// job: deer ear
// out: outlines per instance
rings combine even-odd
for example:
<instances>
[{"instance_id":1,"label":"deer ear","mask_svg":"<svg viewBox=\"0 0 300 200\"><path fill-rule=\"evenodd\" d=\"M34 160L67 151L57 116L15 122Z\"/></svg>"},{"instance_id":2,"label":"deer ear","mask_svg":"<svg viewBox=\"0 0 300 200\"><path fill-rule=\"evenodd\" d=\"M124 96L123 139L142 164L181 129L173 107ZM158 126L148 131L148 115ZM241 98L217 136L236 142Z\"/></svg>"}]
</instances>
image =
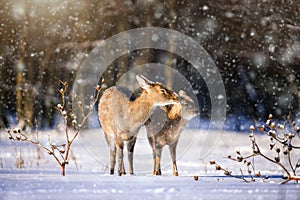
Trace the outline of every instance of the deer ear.
<instances>
[{"instance_id":1,"label":"deer ear","mask_svg":"<svg viewBox=\"0 0 300 200\"><path fill-rule=\"evenodd\" d=\"M182 90L179 91L179 96L183 97L187 96L186 92Z\"/></svg>"},{"instance_id":2,"label":"deer ear","mask_svg":"<svg viewBox=\"0 0 300 200\"><path fill-rule=\"evenodd\" d=\"M141 88L145 89L147 92L149 89L150 84L152 84L154 83L148 80L148 79L141 75L136 75L136 78Z\"/></svg>"},{"instance_id":3,"label":"deer ear","mask_svg":"<svg viewBox=\"0 0 300 200\"><path fill-rule=\"evenodd\" d=\"M187 95L185 91L181 90L179 92L179 96L183 98L192 102L193 102L193 99L189 96Z\"/></svg>"}]
</instances>

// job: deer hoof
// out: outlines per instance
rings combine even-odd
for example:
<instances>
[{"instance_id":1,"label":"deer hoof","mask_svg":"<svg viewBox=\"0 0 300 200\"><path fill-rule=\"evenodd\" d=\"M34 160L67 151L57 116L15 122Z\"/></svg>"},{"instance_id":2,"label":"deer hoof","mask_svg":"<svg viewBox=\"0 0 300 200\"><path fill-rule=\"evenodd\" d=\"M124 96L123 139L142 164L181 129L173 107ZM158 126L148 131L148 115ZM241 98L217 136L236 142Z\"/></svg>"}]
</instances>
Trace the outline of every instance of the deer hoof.
<instances>
[{"instance_id":1,"label":"deer hoof","mask_svg":"<svg viewBox=\"0 0 300 200\"><path fill-rule=\"evenodd\" d=\"M173 172L174 176L178 176L178 172L174 172L174 174Z\"/></svg>"},{"instance_id":2,"label":"deer hoof","mask_svg":"<svg viewBox=\"0 0 300 200\"><path fill-rule=\"evenodd\" d=\"M153 173L153 175L160 175L162 174L158 171L154 170Z\"/></svg>"},{"instance_id":3,"label":"deer hoof","mask_svg":"<svg viewBox=\"0 0 300 200\"><path fill-rule=\"evenodd\" d=\"M113 175L114 173L114 169L110 169L110 175Z\"/></svg>"}]
</instances>

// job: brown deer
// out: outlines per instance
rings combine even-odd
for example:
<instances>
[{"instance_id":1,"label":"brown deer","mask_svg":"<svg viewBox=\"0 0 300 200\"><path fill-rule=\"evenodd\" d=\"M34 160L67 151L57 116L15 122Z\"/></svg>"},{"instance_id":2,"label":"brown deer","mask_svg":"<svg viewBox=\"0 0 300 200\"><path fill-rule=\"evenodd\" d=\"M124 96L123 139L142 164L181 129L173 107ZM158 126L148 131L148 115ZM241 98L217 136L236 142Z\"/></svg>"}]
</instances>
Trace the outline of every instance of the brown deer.
<instances>
[{"instance_id":1,"label":"brown deer","mask_svg":"<svg viewBox=\"0 0 300 200\"><path fill-rule=\"evenodd\" d=\"M130 174L133 174L133 153L137 135L141 126L146 122L155 107L173 104L178 104L177 95L176 93L168 89L161 84L150 81L144 77L137 75L136 78L141 88L134 94L128 89L124 87L114 86L109 88L103 93L98 106L98 115L105 137L110 149L110 174L114 174L116 155L118 159L118 175L126 174L123 161L123 154L124 142L127 142L129 169Z\"/></svg>"},{"instance_id":2,"label":"brown deer","mask_svg":"<svg viewBox=\"0 0 300 200\"><path fill-rule=\"evenodd\" d=\"M199 114L199 112L195 105L193 101L185 92L181 90L178 98L180 103L175 105L169 105L158 108L146 122L145 125L146 127L148 140L151 146L153 151L154 168L153 175L161 175L161 166L160 168L161 153L164 146L168 145L173 165L173 172L174 176L178 176L178 173L176 161L176 149L180 135L186 126L188 121L195 116ZM154 116L162 110L167 114L167 119L162 127L158 127L161 124L161 120L154 120L160 117Z\"/></svg>"}]
</instances>

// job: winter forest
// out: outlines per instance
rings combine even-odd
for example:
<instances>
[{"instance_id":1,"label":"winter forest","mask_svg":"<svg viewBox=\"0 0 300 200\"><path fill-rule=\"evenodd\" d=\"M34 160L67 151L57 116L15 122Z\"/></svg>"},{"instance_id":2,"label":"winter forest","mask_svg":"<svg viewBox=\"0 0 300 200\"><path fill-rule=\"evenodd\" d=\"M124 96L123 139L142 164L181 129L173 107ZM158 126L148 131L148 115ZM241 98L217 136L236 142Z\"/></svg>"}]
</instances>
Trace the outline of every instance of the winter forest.
<instances>
[{"instance_id":1,"label":"winter forest","mask_svg":"<svg viewBox=\"0 0 300 200\"><path fill-rule=\"evenodd\" d=\"M226 187L230 191L224 199L233 198L236 192L260 195L263 199L269 197L267 192L237 187L242 182L225 181L214 188L215 182L209 176L237 178L246 182L254 181L253 177L260 178L265 182L266 177L259 173L271 173L276 181L285 173L287 181L298 183L297 169L300 165L299 155L300 143L300 48L300 1L262 0L226 0L222 1L196 0L52 0L0 0L0 176L3 181L0 185L0 199L7 199L11 197L22 199L22 194L35 199L46 198L43 190L47 190L48 186L44 181L35 182L26 175L26 181L14 183L14 179L7 178L6 174L28 174L14 170L24 168L39 178L59 183L49 188L66 198L92 198L101 193L106 198L115 198L124 192L130 197L134 192L126 193L124 181L134 181L133 191L140 189L136 198L143 198L148 191L155 195L154 199L168 198L211 198L212 192L222 193ZM180 137L177 151L178 157L179 179L174 179L172 166L162 163L163 178L149 180L147 176L152 175L152 150L145 136L147 128L141 127L142 137L138 137L134 157L134 167L136 164L136 177L127 177L107 176L109 171L109 149L97 116L99 100L107 88L114 86L129 72L150 63L160 66L167 66L179 73L190 87L199 112L187 125ZM199 73L188 59L171 51L156 48L142 48L124 53L110 63L102 74L95 70L94 74L98 79L98 84L89 89L95 90L93 96L88 96L83 88L77 95L86 96L80 107L83 114L79 117L73 114L74 95L72 89L78 78L78 73L95 48L101 47L107 40L123 32L146 27L157 27L175 31L197 42L207 53L216 67L225 88L225 96L213 97L206 78ZM210 123L219 123L212 120L214 98L225 98L225 116L222 136L209 129ZM145 74L150 81L159 81L169 89L181 84L175 76L167 70L159 72L162 76L153 76L151 70ZM266 191L286 191L284 198L297 199L296 191L300 187L296 184L279 189L273 185L254 185L253 187L264 187ZM66 179L55 180L51 175L60 173L51 171L57 167L63 169L70 161L70 185L66 186ZM165 37L168 48L186 52L186 55L198 55L191 49L185 49L172 41L172 37ZM197 194L201 177L207 184L208 193ZM20 183L33 183L28 190L21 187L21 192L13 193ZM114 43L116 51L126 48L131 44L124 42ZM264 168L258 173L255 167L264 166L265 159L276 167ZM196 139L195 132L203 130L211 131L205 141L200 132ZM89 149L89 153L81 153L84 149L77 140L77 135ZM243 163L247 173L233 166L232 162ZM210 150L205 150L205 158L196 155L200 146ZM66 137L66 143L59 144L51 143L49 137L56 141ZM127 88L138 83L134 77L130 76ZM164 149L163 159L170 159L169 149ZM229 156L224 152L236 152L237 157ZM67 187L68 194L60 190L61 185ZM125 150L124 155L125 169L128 163ZM145 153L142 147L145 143L149 152ZM263 157L254 164L254 157ZM264 154L263 149L268 149L271 153ZM152 181L157 181L157 187L151 185ZM35 184L40 184L39 190L35 190ZM56 198L52 192L47 198ZM88 84L90 80L86 79L81 84ZM162 40L153 35L152 40ZM46 177L38 175L42 170ZM190 175L196 182L190 183ZM72 180L77 172L80 176ZM161 160L169 165L171 161ZM95 174L104 176L97 179ZM170 182L169 186L165 188L165 183ZM242 156L248 152L251 156ZM233 175L230 166L237 175ZM63 136L56 134L63 131ZM95 162L93 156L100 160ZM175 185L177 180L181 186ZM29 139L29 135L36 139ZM86 192L91 196L84 196ZM278 196L277 192L271 195Z\"/></svg>"},{"instance_id":2,"label":"winter forest","mask_svg":"<svg viewBox=\"0 0 300 200\"><path fill-rule=\"evenodd\" d=\"M98 1L43 1L39 0L25 1L3 1L1 10L1 77L0 120L2 127L23 120L30 126L34 120L38 120L40 127L46 128L55 126L55 118L54 107L57 103L58 96L57 92L58 80L66 81L71 84L80 65L86 56L98 43L113 35L123 31L139 27L146 27L150 26L174 29L191 37L200 43L212 57L220 72L226 89L227 99L227 114L228 118L251 120L266 116L270 113L277 116L282 116L290 114L297 116L299 108L299 36L300 32L299 23L299 1L224 1L220 2L210 1ZM111 86L129 68L135 65L151 62L170 62L174 56L164 52L153 52L153 50L140 50L121 57L113 63L105 73L106 85ZM204 87L197 95L202 111L201 117L209 118L209 101ZM177 57L171 66L179 69L190 70L189 64ZM193 82L192 77L185 77Z\"/></svg>"}]
</instances>

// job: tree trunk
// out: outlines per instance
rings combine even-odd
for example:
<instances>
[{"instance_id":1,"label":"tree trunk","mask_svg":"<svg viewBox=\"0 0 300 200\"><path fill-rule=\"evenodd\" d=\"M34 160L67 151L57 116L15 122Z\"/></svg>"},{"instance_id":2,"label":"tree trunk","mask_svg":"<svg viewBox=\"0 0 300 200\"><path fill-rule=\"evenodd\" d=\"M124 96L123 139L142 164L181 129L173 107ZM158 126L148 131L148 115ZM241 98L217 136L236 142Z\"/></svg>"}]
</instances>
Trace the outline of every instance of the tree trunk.
<instances>
[{"instance_id":1,"label":"tree trunk","mask_svg":"<svg viewBox=\"0 0 300 200\"><path fill-rule=\"evenodd\" d=\"M168 67L172 67L173 63L174 56L173 55L175 49L175 45L173 39L172 41L172 37L170 37L168 43L169 41L169 51L168 58L167 58L165 63ZM169 7L169 29L173 30L174 28L173 17L174 19L174 2L171 0L169 0L168 5L169 3L168 9ZM166 83L166 87L171 88L172 88L173 83L172 76L172 71L169 69L171 68L166 68L165 71Z\"/></svg>"},{"instance_id":2,"label":"tree trunk","mask_svg":"<svg viewBox=\"0 0 300 200\"><path fill-rule=\"evenodd\" d=\"M26 4L23 4L25 12L22 23L22 29L20 30L21 34L19 42L18 57L18 62L16 66L16 104L17 110L18 126L22 129L26 126L32 127L33 107L33 103L34 103L33 99L32 85L28 84L27 85L25 89L25 83L27 82L25 76L25 71L27 71L27 73L33 73L33 71L27 70L25 70L25 68L29 67L25 65L29 63L28 62L24 60L28 44L28 11L26 7Z\"/></svg>"}]
</instances>

